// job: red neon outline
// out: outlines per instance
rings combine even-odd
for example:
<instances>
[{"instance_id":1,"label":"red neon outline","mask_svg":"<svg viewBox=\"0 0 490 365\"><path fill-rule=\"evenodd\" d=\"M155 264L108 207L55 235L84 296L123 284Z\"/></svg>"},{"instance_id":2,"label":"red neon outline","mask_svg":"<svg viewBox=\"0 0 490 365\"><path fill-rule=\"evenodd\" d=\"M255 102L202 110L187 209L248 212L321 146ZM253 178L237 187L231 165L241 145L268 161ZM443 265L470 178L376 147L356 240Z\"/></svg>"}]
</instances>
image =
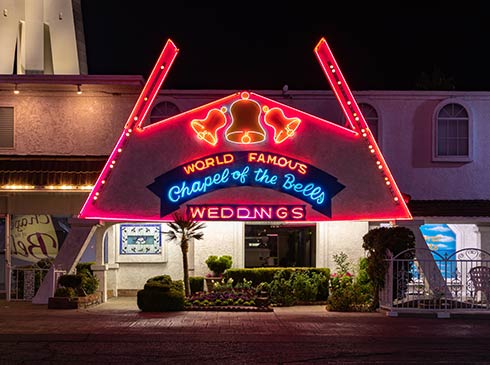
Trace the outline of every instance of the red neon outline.
<instances>
[{"instance_id":1,"label":"red neon outline","mask_svg":"<svg viewBox=\"0 0 490 365\"><path fill-rule=\"evenodd\" d=\"M345 114L351 128L347 128L256 94L250 92L260 104L265 103L276 105L294 110L310 117L315 120L327 123L339 130L343 131L352 136L359 136L359 131L369 144L369 148L377 160L381 172L385 173L385 182L394 196L395 204L401 204L406 213L406 217L395 217L399 219L413 219L403 197L396 184L393 177L365 120L324 38L323 37L315 48L315 53L332 88ZM141 133L149 127L157 126L154 124L143 128L142 125L167 75L170 68L176 57L178 50L173 42L169 38L152 72L129 117L124 129L98 179L93 189L78 216L87 218L88 204L95 202L103 185L115 163L117 155L122 152L122 147L132 132ZM92 217L95 219L110 220L142 221L142 219L124 213L110 217ZM347 219L356 221L375 220L387 220L377 214L362 217L350 218L349 216L339 217L335 220L343 220ZM204 108L208 105L215 105L221 101L215 101L208 104L165 120L175 120L187 114ZM222 101L237 98L237 93L221 99ZM152 222L162 222L162 219L151 219L143 219Z\"/></svg>"},{"instance_id":2,"label":"red neon outline","mask_svg":"<svg viewBox=\"0 0 490 365\"><path fill-rule=\"evenodd\" d=\"M413 218L388 166L383 156L353 95L327 43L325 38L321 38L314 50L314 52L340 104L349 123L355 131L359 127L362 136L368 140L370 150L373 150L377 158L378 167L385 172L387 186L394 196L394 202L402 206L409 220Z\"/></svg>"},{"instance_id":3,"label":"red neon outline","mask_svg":"<svg viewBox=\"0 0 490 365\"><path fill-rule=\"evenodd\" d=\"M236 144L251 145L264 142L268 140L267 135L267 131L263 127L260 122L260 117L262 113L262 108L260 104L255 100L249 98L249 92L241 92L240 95L240 99L236 100L232 103L228 109L229 113L230 113L231 123L225 131L225 138L229 143ZM235 134L237 132L229 133L228 134L228 130L236 123L231 112L234 105L239 102L243 101L243 100L252 102L258 105L259 112L258 119L258 123L259 127L263 130L264 134L256 132L252 134L257 134L263 138L257 141L252 141L250 136L248 136L248 132L243 136L239 142L228 139L229 135ZM244 137L250 139L248 142L244 141Z\"/></svg>"},{"instance_id":4,"label":"red neon outline","mask_svg":"<svg viewBox=\"0 0 490 365\"><path fill-rule=\"evenodd\" d=\"M95 184L92 190L84 204L80 212L79 217L86 217L86 209L96 200L99 194L99 191L109 177L109 173L117 159L117 155L121 153L123 145L131 134L134 128L140 128L164 81L179 51L175 44L169 39L168 39L138 99L125 125L124 129Z\"/></svg>"},{"instance_id":5,"label":"red neon outline","mask_svg":"<svg viewBox=\"0 0 490 365\"><path fill-rule=\"evenodd\" d=\"M255 93L251 92L251 96L255 100L259 101L259 104L263 104L270 107L269 105L272 104L276 107L283 108L281 107L286 107L286 109L290 109L301 114L306 115L310 118L316 121L322 122L334 127L352 136L358 136L359 134L358 132L340 125L325 119L316 116L301 110L295 108L288 105L282 104L276 101Z\"/></svg>"},{"instance_id":6,"label":"red neon outline","mask_svg":"<svg viewBox=\"0 0 490 365\"><path fill-rule=\"evenodd\" d=\"M135 132L144 133L148 132L151 130L162 125L162 122L168 123L169 122L174 121L189 115L190 114L194 114L202 110L209 110L214 108L218 109L222 108L222 105L227 103L236 98L240 93L236 92L220 99L210 102L195 108L170 117L166 119L164 119L143 127ZM197 140L202 141L201 138Z\"/></svg>"},{"instance_id":7,"label":"red neon outline","mask_svg":"<svg viewBox=\"0 0 490 365\"><path fill-rule=\"evenodd\" d=\"M296 117L291 118L287 118L284 113L283 109L277 107L269 108L266 106L263 107L264 115L264 123L270 127L274 129L274 136L273 138L276 144L279 144L283 142L287 139L293 137L297 128L298 128L302 121L300 118ZM281 131L278 133L273 123L268 120L269 115L275 112L277 109L281 114L282 118L289 120L289 122L286 126L285 130L285 136L281 135L284 131Z\"/></svg>"},{"instance_id":8,"label":"red neon outline","mask_svg":"<svg viewBox=\"0 0 490 365\"><path fill-rule=\"evenodd\" d=\"M204 141L213 146L217 144L219 139L216 133L225 126L228 122L225 114L222 109L213 108L209 109L207 115L202 119L193 119L190 124L192 129L193 129L197 136L200 140ZM214 130L214 135L208 131L204 129L204 124L201 123L209 119L212 112L217 112L221 114L224 120L224 123ZM197 126L205 130L200 131L195 127Z\"/></svg>"}]
</instances>

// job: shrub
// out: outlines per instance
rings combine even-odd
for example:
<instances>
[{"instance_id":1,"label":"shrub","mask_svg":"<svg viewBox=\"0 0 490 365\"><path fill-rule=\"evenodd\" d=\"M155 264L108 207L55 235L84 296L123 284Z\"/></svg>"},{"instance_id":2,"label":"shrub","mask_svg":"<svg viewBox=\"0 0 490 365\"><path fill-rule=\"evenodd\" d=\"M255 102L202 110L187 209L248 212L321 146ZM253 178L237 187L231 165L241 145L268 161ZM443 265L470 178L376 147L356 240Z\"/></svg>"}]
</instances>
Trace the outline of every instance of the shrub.
<instances>
[{"instance_id":1,"label":"shrub","mask_svg":"<svg viewBox=\"0 0 490 365\"><path fill-rule=\"evenodd\" d=\"M93 263L81 263L77 265L77 274L68 274L60 276L58 280L58 285L67 288L73 288L78 296L84 296L90 294L94 294L99 286L99 282L97 278L93 273L90 267Z\"/></svg>"},{"instance_id":2,"label":"shrub","mask_svg":"<svg viewBox=\"0 0 490 365\"><path fill-rule=\"evenodd\" d=\"M92 265L95 265L95 262L80 262L82 263L78 263L76 267L76 272L78 273L87 272L93 275L93 272L91 268Z\"/></svg>"},{"instance_id":3,"label":"shrub","mask_svg":"<svg viewBox=\"0 0 490 365\"><path fill-rule=\"evenodd\" d=\"M242 282L244 280L251 281L253 286L256 286L263 282L271 283L274 279L275 274L280 271L287 271L289 276L294 272L299 272L306 271L309 275L312 273L324 274L327 280L330 276L330 271L328 268L298 267L291 268L277 267L273 267L271 268L255 268L233 269L229 269L224 273L223 278L227 280L227 279L232 278L235 283ZM328 285L326 289L328 292Z\"/></svg>"},{"instance_id":4,"label":"shrub","mask_svg":"<svg viewBox=\"0 0 490 365\"><path fill-rule=\"evenodd\" d=\"M76 269L77 275L81 277L82 282L81 283L81 288L85 294L89 295L95 293L99 287L99 283L98 279L94 274L91 268L92 265L96 263L93 262L86 262L77 264Z\"/></svg>"},{"instance_id":5,"label":"shrub","mask_svg":"<svg viewBox=\"0 0 490 365\"><path fill-rule=\"evenodd\" d=\"M227 269L231 268L232 264L232 257L227 255L220 256L220 257L212 255L212 256L207 257L209 258L204 262L208 265L209 270L213 272L215 276L221 276Z\"/></svg>"},{"instance_id":6,"label":"shrub","mask_svg":"<svg viewBox=\"0 0 490 365\"><path fill-rule=\"evenodd\" d=\"M81 287L82 282L82 278L80 275L66 274L65 275L61 275L58 280L58 284L63 287L77 289Z\"/></svg>"},{"instance_id":7,"label":"shrub","mask_svg":"<svg viewBox=\"0 0 490 365\"><path fill-rule=\"evenodd\" d=\"M413 232L407 227L396 226L392 227L380 227L371 230L363 236L363 247L367 252L367 263L366 270L371 280L374 290L374 297L373 306L379 306L379 290L385 287L385 278L388 268L387 256L388 250L394 256L404 252L400 258L405 260L402 267L405 272L410 272L413 264L414 252L412 249L415 247L415 237ZM406 286L411 277L407 276L404 282L397 284L401 287ZM397 283L394 282L390 284L396 287ZM396 289L393 293L395 300L396 296Z\"/></svg>"},{"instance_id":8,"label":"shrub","mask_svg":"<svg viewBox=\"0 0 490 365\"><path fill-rule=\"evenodd\" d=\"M183 310L185 302L184 291L184 286L182 281L172 281L170 276L165 275L164 275L148 279L143 290L139 290L137 294L137 305L140 310L146 312L155 312L178 311Z\"/></svg>"},{"instance_id":9,"label":"shrub","mask_svg":"<svg viewBox=\"0 0 490 365\"><path fill-rule=\"evenodd\" d=\"M76 296L75 290L73 288L69 287L61 287L57 288L54 294L54 297L65 297L72 298Z\"/></svg>"},{"instance_id":10,"label":"shrub","mask_svg":"<svg viewBox=\"0 0 490 365\"><path fill-rule=\"evenodd\" d=\"M204 291L204 277L196 276L198 277L189 277L191 294Z\"/></svg>"},{"instance_id":11,"label":"shrub","mask_svg":"<svg viewBox=\"0 0 490 365\"><path fill-rule=\"evenodd\" d=\"M359 261L359 268L355 277L345 269L349 267L344 265L348 256L344 255L334 255L334 260L337 264L337 268L339 272L334 273L330 279L330 295L329 295L326 308L331 311L367 311L373 309L373 287L366 270L367 264L367 260L364 258Z\"/></svg>"}]
</instances>

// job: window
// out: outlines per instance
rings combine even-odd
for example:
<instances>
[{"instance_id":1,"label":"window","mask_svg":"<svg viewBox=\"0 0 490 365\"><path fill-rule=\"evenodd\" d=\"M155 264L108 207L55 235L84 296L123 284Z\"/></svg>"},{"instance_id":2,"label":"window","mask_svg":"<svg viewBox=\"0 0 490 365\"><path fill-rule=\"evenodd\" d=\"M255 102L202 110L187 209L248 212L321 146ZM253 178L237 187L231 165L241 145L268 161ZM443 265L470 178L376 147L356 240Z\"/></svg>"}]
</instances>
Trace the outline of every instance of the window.
<instances>
[{"instance_id":1,"label":"window","mask_svg":"<svg viewBox=\"0 0 490 365\"><path fill-rule=\"evenodd\" d=\"M14 148L14 107L0 107L0 148Z\"/></svg>"},{"instance_id":2,"label":"window","mask_svg":"<svg viewBox=\"0 0 490 365\"><path fill-rule=\"evenodd\" d=\"M173 103L168 101L163 101L158 104L152 109L150 117L150 121L149 124L152 124L168 118L175 115L179 114L180 112L179 108Z\"/></svg>"},{"instance_id":3,"label":"window","mask_svg":"<svg viewBox=\"0 0 490 365\"><path fill-rule=\"evenodd\" d=\"M260 267L271 267L269 266L282 267L294 266L301 267L315 267L316 249L316 227L314 224L296 225L268 225L257 223L257 224L245 224L245 268Z\"/></svg>"},{"instance_id":4,"label":"window","mask_svg":"<svg viewBox=\"0 0 490 365\"><path fill-rule=\"evenodd\" d=\"M463 161L471 159L470 140L470 120L468 112L462 105L455 103L451 103L442 107L437 114L435 122L435 160L456 161Z\"/></svg>"},{"instance_id":5,"label":"window","mask_svg":"<svg viewBox=\"0 0 490 365\"><path fill-rule=\"evenodd\" d=\"M358 106L364 118L367 123L369 128L375 139L379 145L378 134L378 114L375 108L369 104L365 103L359 103ZM342 111L340 119L340 125L347 126L347 120L345 116Z\"/></svg>"},{"instance_id":6,"label":"window","mask_svg":"<svg viewBox=\"0 0 490 365\"><path fill-rule=\"evenodd\" d=\"M360 110L364 118L367 123L370 130L376 141L378 142L378 114L375 108L369 104L365 103L362 103L358 104Z\"/></svg>"}]
</instances>

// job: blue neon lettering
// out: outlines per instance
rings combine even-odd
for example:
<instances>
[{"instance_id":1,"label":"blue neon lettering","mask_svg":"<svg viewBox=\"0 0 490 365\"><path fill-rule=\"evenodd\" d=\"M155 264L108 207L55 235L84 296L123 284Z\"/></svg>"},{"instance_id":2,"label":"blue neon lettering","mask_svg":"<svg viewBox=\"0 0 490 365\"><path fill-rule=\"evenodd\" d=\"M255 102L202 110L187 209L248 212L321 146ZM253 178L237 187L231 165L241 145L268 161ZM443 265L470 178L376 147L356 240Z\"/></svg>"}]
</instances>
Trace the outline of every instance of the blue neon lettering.
<instances>
[{"instance_id":1,"label":"blue neon lettering","mask_svg":"<svg viewBox=\"0 0 490 365\"><path fill-rule=\"evenodd\" d=\"M245 168L240 172L239 170L235 171L232 172L232 177L234 180L238 180L243 184L247 181L248 173L250 169L249 166L245 166Z\"/></svg>"},{"instance_id":2,"label":"blue neon lettering","mask_svg":"<svg viewBox=\"0 0 490 365\"><path fill-rule=\"evenodd\" d=\"M186 198L190 197L198 193L204 193L214 186L219 185L225 184L229 181L230 172L228 167L221 172L214 174L212 177L210 176L205 177L203 181L194 181L189 187L186 181L179 185L174 185L170 187L167 194L168 198L171 202L176 203L180 200Z\"/></svg>"},{"instance_id":3,"label":"blue neon lettering","mask_svg":"<svg viewBox=\"0 0 490 365\"><path fill-rule=\"evenodd\" d=\"M321 187L315 187L315 184L309 183L304 188L302 183L295 183L295 176L289 173L284 175L285 180L282 186L285 190L293 190L314 201L318 204L322 204L325 200L325 192L323 192Z\"/></svg>"}]
</instances>

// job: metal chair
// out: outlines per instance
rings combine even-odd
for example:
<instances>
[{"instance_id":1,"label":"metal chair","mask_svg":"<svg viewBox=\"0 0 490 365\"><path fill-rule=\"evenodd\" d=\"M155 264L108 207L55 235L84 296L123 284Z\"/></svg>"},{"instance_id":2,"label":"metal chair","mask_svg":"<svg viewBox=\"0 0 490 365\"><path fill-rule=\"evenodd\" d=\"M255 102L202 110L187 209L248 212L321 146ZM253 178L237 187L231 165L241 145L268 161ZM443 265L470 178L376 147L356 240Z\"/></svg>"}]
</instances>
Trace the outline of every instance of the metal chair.
<instances>
[{"instance_id":1,"label":"metal chair","mask_svg":"<svg viewBox=\"0 0 490 365\"><path fill-rule=\"evenodd\" d=\"M475 290L474 295L476 295L479 290L483 295L484 293L487 303L490 301L490 267L484 266L477 266L469 269L470 280L473 282Z\"/></svg>"}]
</instances>

